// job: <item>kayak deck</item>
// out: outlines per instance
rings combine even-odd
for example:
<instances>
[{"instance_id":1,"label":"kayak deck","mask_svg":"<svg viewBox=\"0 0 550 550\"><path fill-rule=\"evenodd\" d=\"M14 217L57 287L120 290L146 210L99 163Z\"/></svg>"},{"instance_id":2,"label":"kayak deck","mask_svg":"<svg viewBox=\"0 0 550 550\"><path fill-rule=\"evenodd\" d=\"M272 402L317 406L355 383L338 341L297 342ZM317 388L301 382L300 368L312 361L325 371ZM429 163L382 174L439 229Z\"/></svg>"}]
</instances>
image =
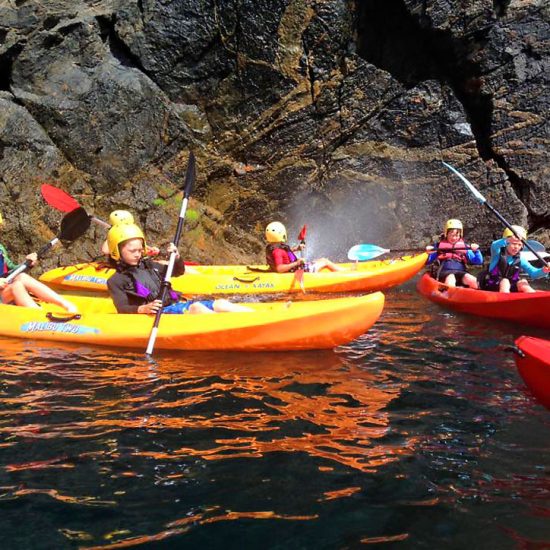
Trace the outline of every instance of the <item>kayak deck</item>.
<instances>
[{"instance_id":1,"label":"kayak deck","mask_svg":"<svg viewBox=\"0 0 550 550\"><path fill-rule=\"evenodd\" d=\"M384 304L384 294L374 293L367 296L314 301L258 303L248 304L253 311L194 315L162 315L156 345L157 349L189 350L278 351L320 349L329 349L349 342L365 332L374 324L382 312ZM116 314L111 300L105 296L72 296L67 296L80 310L79 316L71 315L47 304L38 309L0 304L0 336L83 343L145 349L153 322L154 317L141 314Z\"/></svg>"},{"instance_id":2,"label":"kayak deck","mask_svg":"<svg viewBox=\"0 0 550 550\"><path fill-rule=\"evenodd\" d=\"M514 322L519 324L545 328L550 328L550 292L540 291L533 293L508 293L492 292L460 287L450 287L433 279L429 274L424 274L417 283L417 288L420 293L433 302L458 312L484 317Z\"/></svg>"},{"instance_id":3,"label":"kayak deck","mask_svg":"<svg viewBox=\"0 0 550 550\"><path fill-rule=\"evenodd\" d=\"M191 266L185 275L172 278L172 287L188 296L197 295L250 294L286 293L302 292L302 284L299 277L294 273L285 273L281 274L267 271L267 266L239 266ZM398 285L412 278L425 265L427 254L422 254L381 261L337 264L346 271L331 272L326 270L316 273L303 273L303 290L307 292L369 292L381 290ZM85 263L71 266L57 268L41 275L40 280L59 288L78 288L105 291L108 278L113 274L113 270L103 264Z\"/></svg>"}]
</instances>

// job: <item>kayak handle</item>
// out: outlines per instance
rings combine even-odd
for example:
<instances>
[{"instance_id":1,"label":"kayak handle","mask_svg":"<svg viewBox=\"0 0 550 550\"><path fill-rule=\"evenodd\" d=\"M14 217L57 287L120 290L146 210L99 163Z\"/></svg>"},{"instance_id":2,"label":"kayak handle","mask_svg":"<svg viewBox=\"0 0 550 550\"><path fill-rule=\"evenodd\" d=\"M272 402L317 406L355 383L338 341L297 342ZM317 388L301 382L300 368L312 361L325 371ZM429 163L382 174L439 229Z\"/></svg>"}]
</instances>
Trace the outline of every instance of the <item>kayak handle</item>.
<instances>
[{"instance_id":1,"label":"kayak handle","mask_svg":"<svg viewBox=\"0 0 550 550\"><path fill-rule=\"evenodd\" d=\"M233 277L233 280L236 281L243 283L249 284L253 283L259 279L261 277L257 276L251 279L241 278L237 277Z\"/></svg>"},{"instance_id":2,"label":"kayak handle","mask_svg":"<svg viewBox=\"0 0 550 550\"><path fill-rule=\"evenodd\" d=\"M75 313L71 313L63 315L48 312L46 315L47 319L52 322L56 322L63 323L68 322L74 320L78 320L81 318L81 314Z\"/></svg>"}]
</instances>

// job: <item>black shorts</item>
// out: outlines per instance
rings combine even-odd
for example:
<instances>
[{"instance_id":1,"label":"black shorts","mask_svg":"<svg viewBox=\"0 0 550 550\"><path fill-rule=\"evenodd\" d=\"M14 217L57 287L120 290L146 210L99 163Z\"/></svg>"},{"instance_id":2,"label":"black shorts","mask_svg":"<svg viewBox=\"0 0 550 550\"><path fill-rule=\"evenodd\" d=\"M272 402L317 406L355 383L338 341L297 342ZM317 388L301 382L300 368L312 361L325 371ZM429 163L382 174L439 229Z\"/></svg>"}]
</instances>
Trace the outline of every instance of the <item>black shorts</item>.
<instances>
[{"instance_id":1,"label":"black shorts","mask_svg":"<svg viewBox=\"0 0 550 550\"><path fill-rule=\"evenodd\" d=\"M438 281L443 282L444 282L448 275L454 274L453 275L455 276L457 284L462 284L463 279L467 272L465 271L456 271L452 270L448 271L443 271L443 269L440 273L439 272Z\"/></svg>"}]
</instances>

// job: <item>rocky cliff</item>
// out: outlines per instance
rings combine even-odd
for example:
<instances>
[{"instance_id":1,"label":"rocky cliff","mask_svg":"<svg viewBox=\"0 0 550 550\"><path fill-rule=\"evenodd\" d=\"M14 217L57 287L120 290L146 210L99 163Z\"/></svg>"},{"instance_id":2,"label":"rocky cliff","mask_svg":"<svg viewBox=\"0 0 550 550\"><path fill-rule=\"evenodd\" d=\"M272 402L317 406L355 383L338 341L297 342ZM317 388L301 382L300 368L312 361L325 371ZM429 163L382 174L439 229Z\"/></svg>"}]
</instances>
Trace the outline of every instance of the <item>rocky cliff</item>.
<instances>
[{"instance_id":1,"label":"rocky cliff","mask_svg":"<svg viewBox=\"0 0 550 550\"><path fill-rule=\"evenodd\" d=\"M188 151L192 148L198 159L198 179L182 248L190 257L203 261L238 262L262 258L262 229L274 218L286 222L292 238L304 222L309 225L309 252L343 258L348 247L360 241L392 246L424 245L440 231L446 217L462 217L469 238L486 244L502 228L440 164L443 159L455 165L512 221L541 234L550 227L549 198L550 4L545 0L87 0L0 0L0 205L6 221L0 240L19 253L34 249L54 234L61 215L45 205L38 191L43 181L64 188L97 217L106 218L112 208L132 209L153 243L167 242L174 230ZM106 232L96 225L86 238L51 257L49 264L94 256Z\"/></svg>"}]
</instances>

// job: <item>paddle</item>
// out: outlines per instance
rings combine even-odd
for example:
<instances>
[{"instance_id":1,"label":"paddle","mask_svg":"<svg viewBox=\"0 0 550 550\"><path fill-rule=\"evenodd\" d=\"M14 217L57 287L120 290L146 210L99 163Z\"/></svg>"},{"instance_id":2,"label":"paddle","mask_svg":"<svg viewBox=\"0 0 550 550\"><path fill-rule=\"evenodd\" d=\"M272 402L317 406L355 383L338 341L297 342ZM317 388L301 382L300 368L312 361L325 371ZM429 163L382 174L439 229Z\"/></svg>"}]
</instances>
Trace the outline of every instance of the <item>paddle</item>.
<instances>
[{"instance_id":1,"label":"paddle","mask_svg":"<svg viewBox=\"0 0 550 550\"><path fill-rule=\"evenodd\" d=\"M177 247L181 236L189 197L192 191L195 180L195 157L192 151L190 153L185 178L184 193L175 235L172 243ZM160 299L163 304L170 287L170 282L176 259L176 252L171 252L168 264L162 284ZM163 308L161 307L156 313L154 323L150 335L146 351L146 355L151 356L153 351L157 336L158 330Z\"/></svg>"},{"instance_id":2,"label":"paddle","mask_svg":"<svg viewBox=\"0 0 550 550\"><path fill-rule=\"evenodd\" d=\"M394 249L388 249L380 247L374 244L364 243L366 244L361 244L355 245L348 250L347 256L350 261L365 261L373 259L381 255L391 252L422 252L426 251L425 248L416 248Z\"/></svg>"},{"instance_id":3,"label":"paddle","mask_svg":"<svg viewBox=\"0 0 550 550\"><path fill-rule=\"evenodd\" d=\"M64 191L54 186L47 184L41 184L41 193L46 203L62 212L70 212L79 208L84 208L73 197ZM104 227L110 228L110 224L97 218L90 216L91 221Z\"/></svg>"},{"instance_id":4,"label":"paddle","mask_svg":"<svg viewBox=\"0 0 550 550\"><path fill-rule=\"evenodd\" d=\"M70 212L64 216L61 222L59 235L52 239L37 252L38 258L42 258L59 240L72 241L81 236L90 227L90 218L83 208L78 208ZM23 264L21 264L11 271L6 278L8 283L12 281L16 276L30 267L32 263L30 260L26 260Z\"/></svg>"},{"instance_id":5,"label":"paddle","mask_svg":"<svg viewBox=\"0 0 550 550\"><path fill-rule=\"evenodd\" d=\"M305 294L306 293L304 283L303 274L304 276L304 270L302 266L295 271L295 280L299 283L301 291ZM305 245L305 241L307 232L307 226L305 223L298 236L298 239L301 244ZM304 255L302 250L300 250L300 256L302 259Z\"/></svg>"},{"instance_id":6,"label":"paddle","mask_svg":"<svg viewBox=\"0 0 550 550\"><path fill-rule=\"evenodd\" d=\"M548 264L529 243L530 242L521 238L516 232L511 224L492 206L488 203L486 198L478 191L470 181L457 170L449 164L442 162L444 166L445 166L461 179L461 180L479 202L490 210L514 235L520 241L535 255L537 259L541 261L544 266L548 266Z\"/></svg>"},{"instance_id":7,"label":"paddle","mask_svg":"<svg viewBox=\"0 0 550 550\"><path fill-rule=\"evenodd\" d=\"M390 252L396 253L411 252L432 252L423 248L386 249L374 244L365 243L353 246L348 251L347 256L350 261L366 261L371 260L377 257ZM528 240L527 242L538 252L544 252L545 248L543 244L534 240ZM470 247L462 247L460 248L456 248L453 250L470 250Z\"/></svg>"}]
</instances>

